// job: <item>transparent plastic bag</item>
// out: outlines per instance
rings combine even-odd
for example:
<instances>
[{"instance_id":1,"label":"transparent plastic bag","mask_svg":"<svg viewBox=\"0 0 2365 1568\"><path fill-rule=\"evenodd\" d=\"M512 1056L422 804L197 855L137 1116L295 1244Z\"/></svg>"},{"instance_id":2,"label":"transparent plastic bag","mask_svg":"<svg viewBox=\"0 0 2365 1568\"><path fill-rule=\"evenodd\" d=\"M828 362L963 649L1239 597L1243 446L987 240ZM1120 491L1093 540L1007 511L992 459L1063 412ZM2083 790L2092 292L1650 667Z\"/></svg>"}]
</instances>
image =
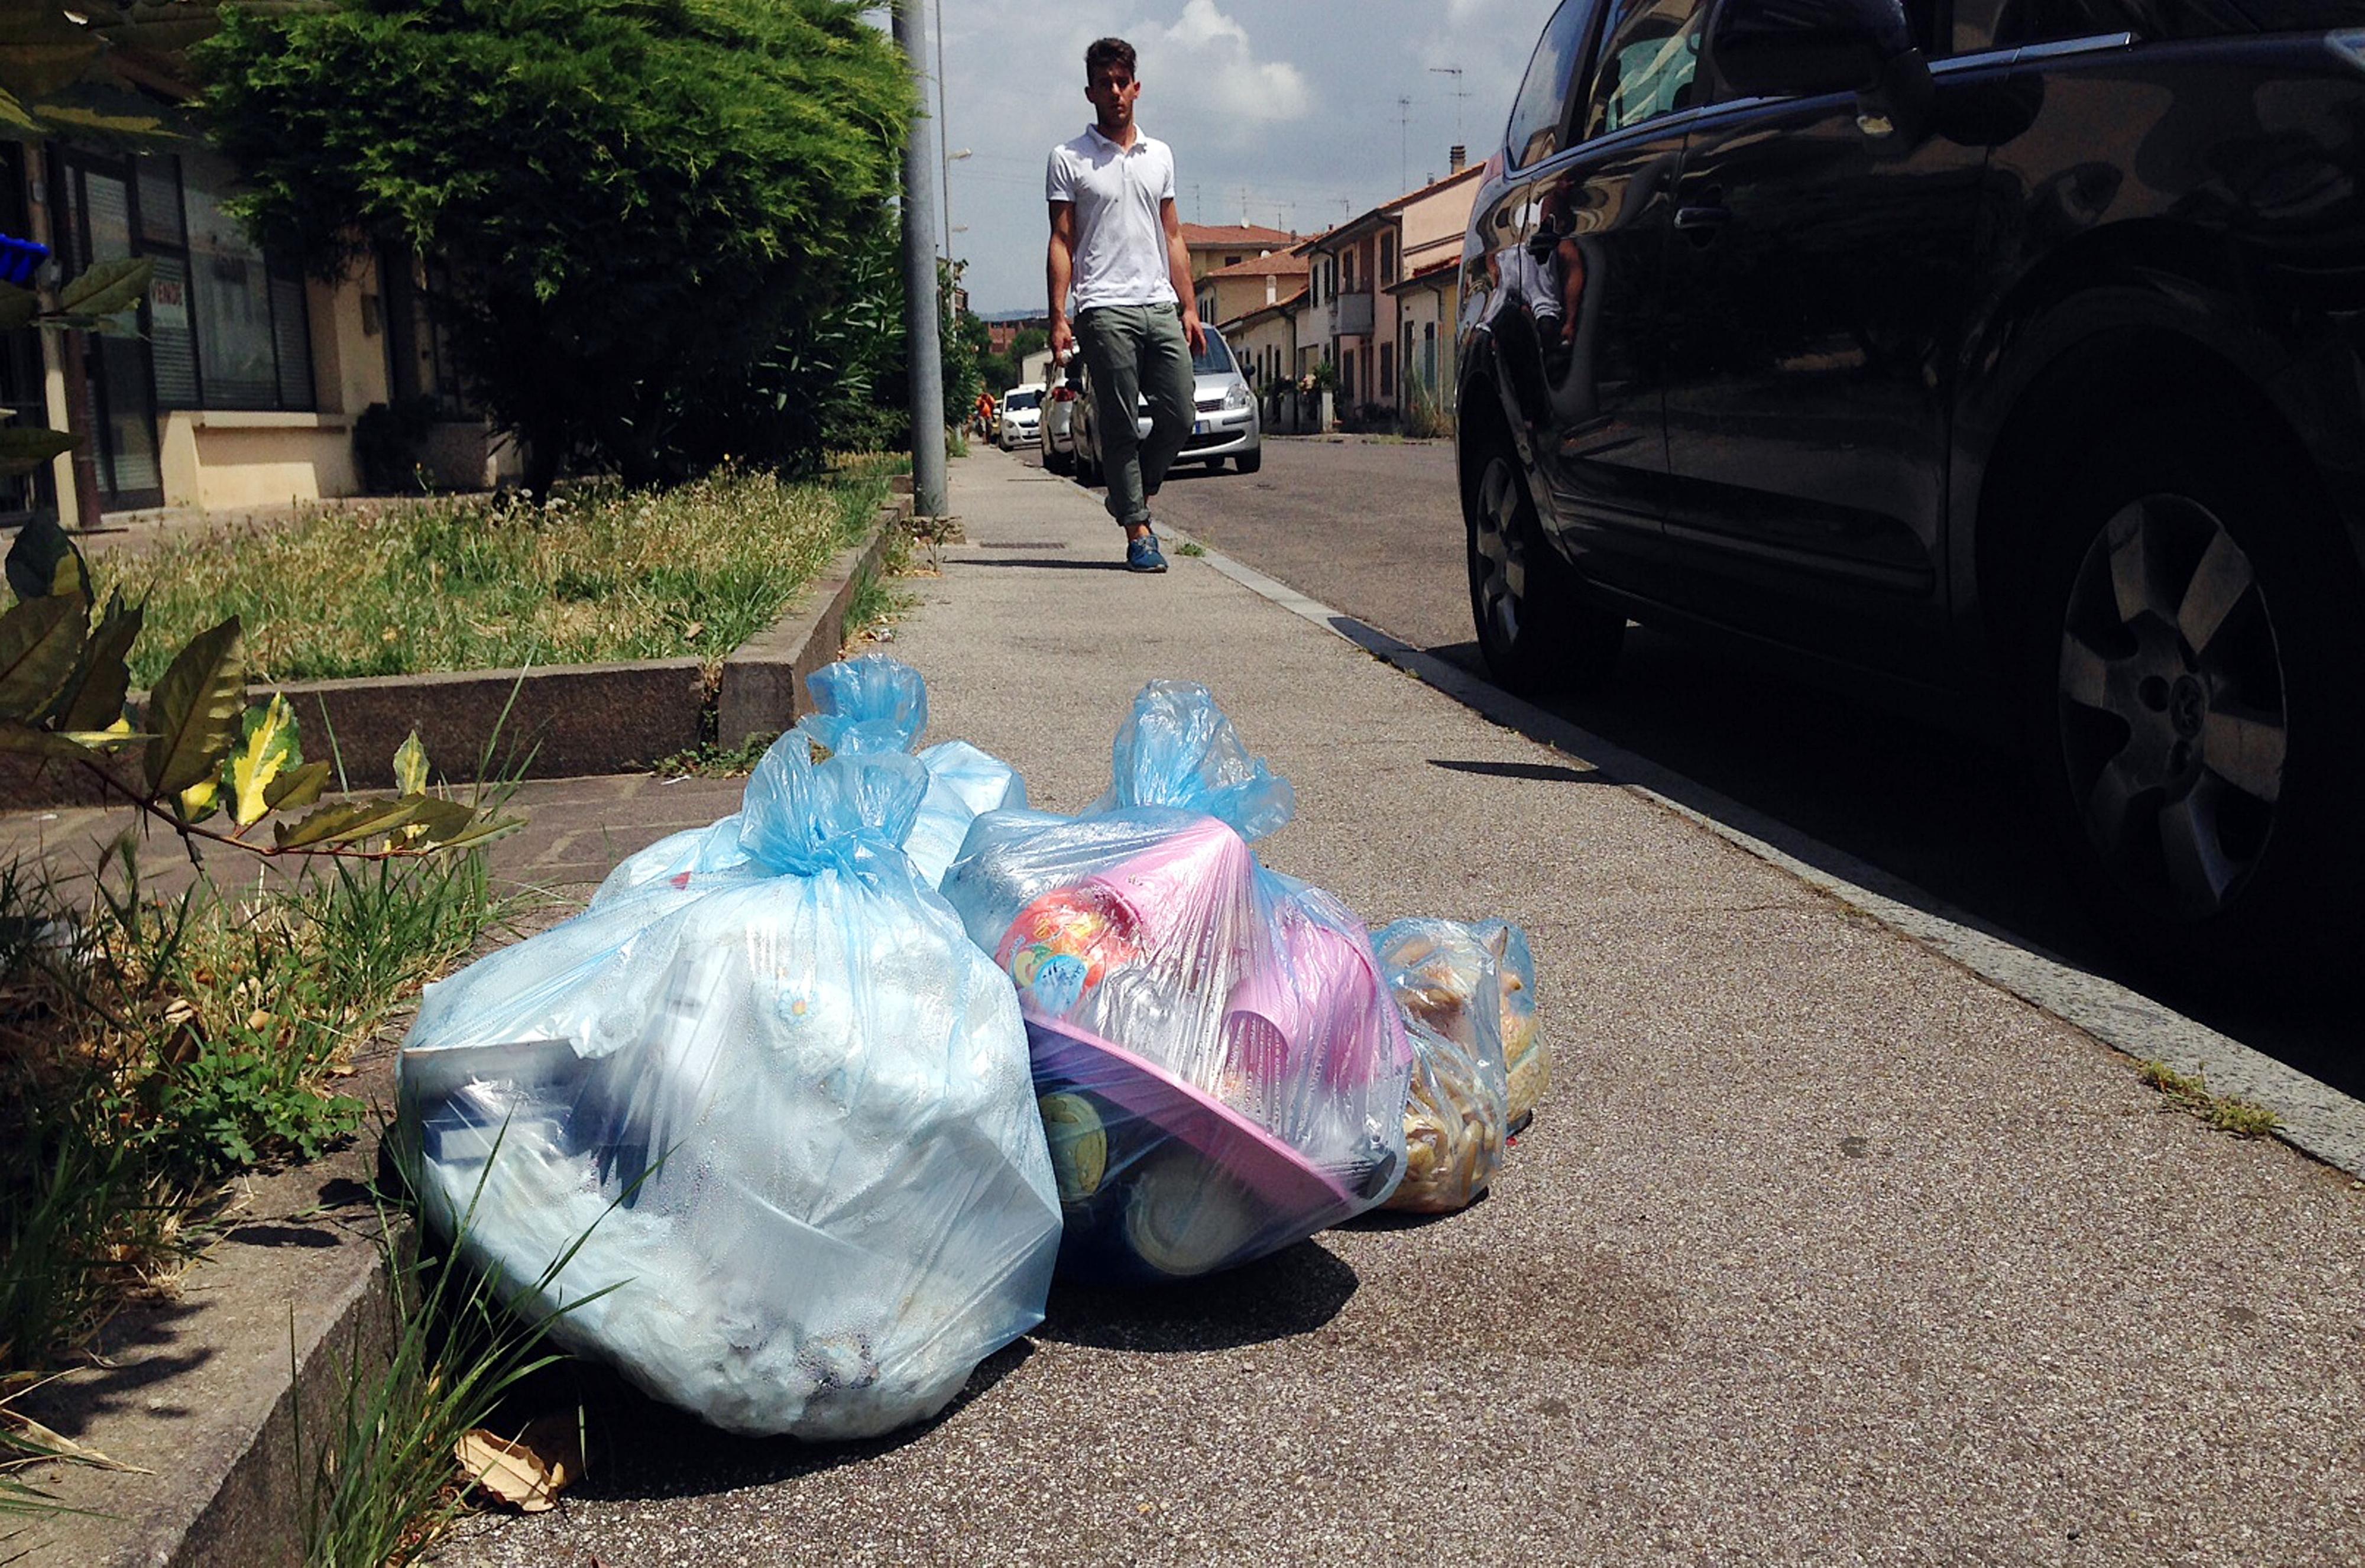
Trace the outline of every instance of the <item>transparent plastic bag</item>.
<instances>
[{"instance_id":1,"label":"transparent plastic bag","mask_svg":"<svg viewBox=\"0 0 2365 1568\"><path fill-rule=\"evenodd\" d=\"M1374 936L1374 947L1395 999L1406 1016L1418 1060L1404 1116L1407 1147L1407 1175L1387 1205L1395 1210L1445 1214L1463 1208L1486 1190L1501 1159L1508 1128L1508 1081L1501 1040L1505 1007L1497 947L1474 927L1446 920L1409 919L1393 923Z\"/></svg>"},{"instance_id":2,"label":"transparent plastic bag","mask_svg":"<svg viewBox=\"0 0 2365 1568\"><path fill-rule=\"evenodd\" d=\"M530 1316L574 1303L554 1330L561 1343L611 1361L644 1389L734 1432L838 1439L876 1435L941 1410L983 1358L1040 1321L1057 1249L1060 1215L1013 990L901 850L931 782L917 758L853 741L816 763L812 732L800 727L773 745L748 782L733 861L610 890L586 913L431 987L398 1060L400 1120L418 1146L425 1206L478 1263L498 1268ZM532 1285L580 1239L581 1247L544 1288Z\"/></svg>"},{"instance_id":3,"label":"transparent plastic bag","mask_svg":"<svg viewBox=\"0 0 2365 1568\"><path fill-rule=\"evenodd\" d=\"M1536 971L1529 938L1520 927L1496 919L1478 923L1470 929L1496 959L1501 999L1501 1038L1508 1082L1508 1131L1516 1137L1531 1121L1533 1110L1550 1083L1551 1056L1538 1021Z\"/></svg>"},{"instance_id":4,"label":"transparent plastic bag","mask_svg":"<svg viewBox=\"0 0 2365 1568\"><path fill-rule=\"evenodd\" d=\"M1413 1053L1360 922L1327 893L1261 868L1248 842L1286 823L1294 805L1287 785L1248 754L1204 687L1158 682L1144 689L1115 745L1110 794L1074 820L1026 811L981 815L944 885L947 899L1017 987L1064 1215L1063 1272L1098 1281L1138 1282L1197 1275L1267 1254L1384 1200L1404 1168L1403 1108Z\"/></svg>"},{"instance_id":5,"label":"transparent plastic bag","mask_svg":"<svg viewBox=\"0 0 2365 1568\"><path fill-rule=\"evenodd\" d=\"M796 726L829 753L910 753L927 723L925 684L916 670L885 655L868 655L825 666L806 680L815 709ZM916 754L927 772L927 791L901 847L930 887L937 885L963 842L971 821L981 812L1025 808L1025 783L1015 768L962 740L936 745ZM738 812L708 826L675 833L626 858L610 873L591 900L593 906L663 879L723 869L745 862Z\"/></svg>"}]
</instances>

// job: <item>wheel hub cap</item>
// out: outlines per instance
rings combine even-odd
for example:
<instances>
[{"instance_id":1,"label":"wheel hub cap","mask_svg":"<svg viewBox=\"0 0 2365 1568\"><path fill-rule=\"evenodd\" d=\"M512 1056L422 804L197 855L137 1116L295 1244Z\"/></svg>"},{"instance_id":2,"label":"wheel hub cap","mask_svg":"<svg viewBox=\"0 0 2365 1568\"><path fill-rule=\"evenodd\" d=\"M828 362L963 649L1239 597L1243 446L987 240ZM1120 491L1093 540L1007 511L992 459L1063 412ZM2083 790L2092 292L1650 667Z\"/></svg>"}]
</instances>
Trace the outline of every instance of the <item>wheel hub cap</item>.
<instances>
[{"instance_id":1,"label":"wheel hub cap","mask_svg":"<svg viewBox=\"0 0 2365 1568\"><path fill-rule=\"evenodd\" d=\"M2210 510L2186 497L2154 496L2131 503L2112 519L2088 550L2072 587L2057 662L2058 729L2068 780L2089 836L2111 871L2129 890L2187 919L2205 918L2225 905L2258 865L2280 800L2287 739L2282 673L2270 617L2247 557Z\"/></svg>"}]
</instances>

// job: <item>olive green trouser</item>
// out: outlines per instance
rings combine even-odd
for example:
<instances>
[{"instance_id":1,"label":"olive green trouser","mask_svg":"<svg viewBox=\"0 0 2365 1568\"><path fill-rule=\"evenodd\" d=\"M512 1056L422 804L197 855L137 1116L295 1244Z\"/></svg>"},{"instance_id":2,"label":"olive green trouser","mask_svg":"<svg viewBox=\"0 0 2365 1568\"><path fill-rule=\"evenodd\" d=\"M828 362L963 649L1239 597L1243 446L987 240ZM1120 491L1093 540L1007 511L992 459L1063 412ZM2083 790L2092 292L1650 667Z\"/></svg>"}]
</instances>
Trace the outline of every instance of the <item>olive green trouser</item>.
<instances>
[{"instance_id":1,"label":"olive green trouser","mask_svg":"<svg viewBox=\"0 0 2365 1568\"><path fill-rule=\"evenodd\" d=\"M1182 328L1178 305L1097 306L1081 312L1074 326L1093 384L1097 456L1106 475L1106 510L1121 524L1128 526L1149 521L1147 490L1159 485L1190 433L1194 415L1194 378L1191 353ZM1152 427L1147 439L1138 437L1136 421L1137 396L1146 398Z\"/></svg>"}]
</instances>

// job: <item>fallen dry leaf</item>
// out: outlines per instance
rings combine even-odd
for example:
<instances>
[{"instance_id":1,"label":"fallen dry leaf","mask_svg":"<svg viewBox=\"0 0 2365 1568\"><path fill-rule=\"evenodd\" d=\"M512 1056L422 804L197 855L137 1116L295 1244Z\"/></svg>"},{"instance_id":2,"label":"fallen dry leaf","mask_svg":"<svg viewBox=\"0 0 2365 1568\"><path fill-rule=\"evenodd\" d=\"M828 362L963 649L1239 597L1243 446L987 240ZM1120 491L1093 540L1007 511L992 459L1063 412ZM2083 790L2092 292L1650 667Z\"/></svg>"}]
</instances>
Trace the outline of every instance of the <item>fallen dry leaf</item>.
<instances>
[{"instance_id":1,"label":"fallen dry leaf","mask_svg":"<svg viewBox=\"0 0 2365 1568\"><path fill-rule=\"evenodd\" d=\"M464 1435L455 1445L455 1458L469 1480L493 1496L529 1514L553 1509L556 1494L580 1476L583 1467L577 1427L571 1417L546 1417L528 1425L516 1439L504 1439L486 1428L475 1428Z\"/></svg>"},{"instance_id":2,"label":"fallen dry leaf","mask_svg":"<svg viewBox=\"0 0 2365 1568\"><path fill-rule=\"evenodd\" d=\"M103 1470L123 1473L140 1474L153 1473L146 1469L118 1462L98 1450L70 1439L31 1418L15 1411L0 1410L0 1423L19 1438L47 1450L46 1453L26 1456L0 1465L0 1470L13 1469L50 1459L63 1460Z\"/></svg>"}]
</instances>

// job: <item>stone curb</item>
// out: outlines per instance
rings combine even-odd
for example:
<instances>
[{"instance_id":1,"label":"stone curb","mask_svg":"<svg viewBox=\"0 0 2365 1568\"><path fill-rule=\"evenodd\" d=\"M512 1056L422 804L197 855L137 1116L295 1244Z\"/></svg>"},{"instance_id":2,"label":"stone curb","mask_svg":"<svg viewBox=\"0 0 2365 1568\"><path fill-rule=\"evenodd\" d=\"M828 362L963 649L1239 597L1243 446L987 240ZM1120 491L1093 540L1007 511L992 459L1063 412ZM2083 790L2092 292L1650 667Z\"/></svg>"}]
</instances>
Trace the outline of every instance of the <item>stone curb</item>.
<instances>
[{"instance_id":1,"label":"stone curb","mask_svg":"<svg viewBox=\"0 0 2365 1568\"><path fill-rule=\"evenodd\" d=\"M2240 1097L2276 1114L2275 1138L2335 1169L2365 1180L2365 1104L2292 1068L2116 982L2091 975L1881 870L1500 689L1483 679L1203 544L1205 564L1250 590L1348 641L1487 718L1586 763L1700 828L1789 874L2136 1061L2161 1060L2179 1072L2202 1077L2212 1092ZM1180 530L1167 530L1176 542L1192 542Z\"/></svg>"},{"instance_id":2,"label":"stone curb","mask_svg":"<svg viewBox=\"0 0 2365 1568\"><path fill-rule=\"evenodd\" d=\"M389 787L394 752L414 729L439 772L455 781L511 777L553 778L633 771L701 744L707 692L700 659L676 659L299 682L280 686L309 735L334 737L330 755L339 761L346 788ZM895 521L910 516L910 500L903 497L882 507L865 542L844 550L801 595L800 607L724 659L716 735L727 746L755 733L785 731L810 704L804 678L836 657L846 632L842 622L866 574L876 576Z\"/></svg>"}]
</instances>

